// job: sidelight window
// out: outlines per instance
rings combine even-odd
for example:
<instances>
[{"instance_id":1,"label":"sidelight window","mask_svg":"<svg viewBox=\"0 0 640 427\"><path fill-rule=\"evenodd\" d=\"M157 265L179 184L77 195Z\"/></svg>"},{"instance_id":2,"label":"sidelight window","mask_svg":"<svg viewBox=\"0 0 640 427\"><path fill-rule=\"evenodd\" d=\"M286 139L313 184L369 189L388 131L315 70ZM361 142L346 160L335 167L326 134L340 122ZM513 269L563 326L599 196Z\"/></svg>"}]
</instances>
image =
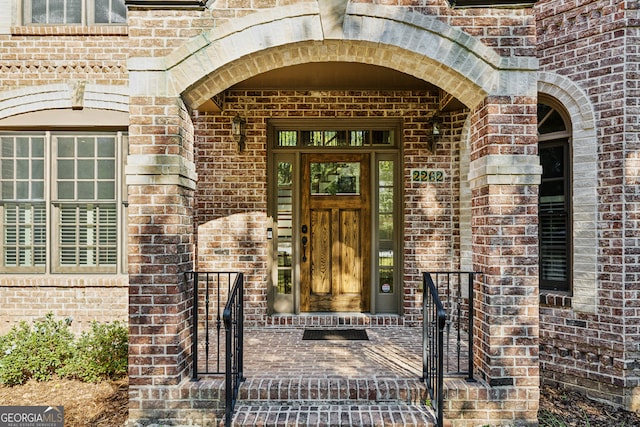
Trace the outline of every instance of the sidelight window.
<instances>
[{"instance_id":1,"label":"sidelight window","mask_svg":"<svg viewBox=\"0 0 640 427\"><path fill-rule=\"evenodd\" d=\"M289 295L292 293L293 273L292 259L293 211L293 163L289 161L278 161L277 166L277 238L276 243L278 272L277 283L277 293Z\"/></svg>"}]
</instances>

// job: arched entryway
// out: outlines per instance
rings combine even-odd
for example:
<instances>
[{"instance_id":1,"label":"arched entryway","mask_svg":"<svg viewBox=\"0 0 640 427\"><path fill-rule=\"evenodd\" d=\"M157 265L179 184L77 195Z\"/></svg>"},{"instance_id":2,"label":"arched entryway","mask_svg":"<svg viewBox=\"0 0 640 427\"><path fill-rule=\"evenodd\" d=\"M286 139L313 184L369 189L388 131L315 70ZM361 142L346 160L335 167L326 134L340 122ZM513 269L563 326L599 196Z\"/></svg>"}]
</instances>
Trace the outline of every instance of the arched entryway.
<instances>
[{"instance_id":1,"label":"arched entryway","mask_svg":"<svg viewBox=\"0 0 640 427\"><path fill-rule=\"evenodd\" d=\"M473 265L487 275L478 297L478 339L483 345L477 361L481 376L494 386L537 390L537 317L536 284L530 273L535 267L536 227L507 227L517 223L535 223L535 193L540 172L535 146L536 63L533 58L515 56L505 57L459 28L448 25L436 17L403 8L344 2L344 8L326 10L315 2L283 7L233 20L198 36L163 58L132 58L130 64L133 121L155 114L153 125L134 127L128 167L133 221L143 220L143 194L155 189L173 204L164 226L176 243L178 263L150 280L164 285L169 294L155 310L167 309L168 334L184 335L188 314L174 309L189 300L187 289L171 286L171 274L192 268L204 246L216 267L233 265L249 272L245 297L250 308L245 317L259 326L269 310L264 282L269 279L269 264L279 262L269 247L275 229L272 222L277 211L269 210L269 192L275 196L278 164L298 162L299 215L321 223L322 216L304 203L314 179L303 172L315 168L337 177L324 183L352 182L354 165L367 165L370 178L377 161L387 161L383 154L402 164L399 174L404 194L395 214L403 219L401 243L414 246L408 257L405 251L400 304L402 320L411 325L421 322L419 272L427 262L460 259L458 249L441 236L456 220L452 207L462 179L470 181ZM364 109L373 124L378 107L394 97L402 130L398 146L359 150L359 158L324 159L315 157L316 142L297 148L278 147L279 130L304 142L308 131L320 134L323 141L348 132L385 131L366 124L290 126L278 120L280 113L293 110L282 106L299 96L296 109L321 113L320 108L300 108L312 97L323 98L313 90L285 94L288 88L243 88L241 84L290 67L310 66L313 71L332 64L365 64L425 82L424 96L399 98L396 92L383 96L380 86L372 88L378 99ZM465 177L458 168L447 189L421 180L427 162L438 158L424 143L433 137L433 113L446 111L452 99L464 113L451 112L444 117L449 130L458 129L469 119L469 172ZM327 230L341 221L358 221L365 231L373 228L357 213L341 211L351 200L329 207L339 220L326 220ZM241 153L232 138L232 120L237 114L247 119L247 141ZM184 352L176 351L162 360L185 369L175 369L171 381L179 382L186 369ZM147 275L131 274L133 299L150 289ZM296 259L305 259L303 227L308 222L295 223ZM518 351L504 361L501 351L506 342L517 340ZM340 163L352 172L344 176L323 163ZM359 236L340 235L351 247L364 244ZM342 192L353 195L376 179L360 180L360 185ZM145 322L138 315L139 303L130 307L135 322ZM461 163L448 151L442 163ZM196 228L198 253L190 251ZM384 187L366 188L368 198ZM318 154L329 156L333 147L325 146ZM406 226L420 222L432 224L430 228ZM344 106L341 110L356 116L357 109ZM356 203L372 211L374 203ZM213 205L218 216L205 216ZM210 193L206 203L196 195ZM357 106L369 93L359 93ZM141 375L143 383L157 377ZM407 197L408 188L415 191L415 198ZM161 255L154 253L152 258L163 263ZM347 156L346 151L335 149L340 156ZM143 345L136 350L152 352ZM456 136L442 141L456 142ZM499 310L506 303L510 310Z\"/></svg>"}]
</instances>

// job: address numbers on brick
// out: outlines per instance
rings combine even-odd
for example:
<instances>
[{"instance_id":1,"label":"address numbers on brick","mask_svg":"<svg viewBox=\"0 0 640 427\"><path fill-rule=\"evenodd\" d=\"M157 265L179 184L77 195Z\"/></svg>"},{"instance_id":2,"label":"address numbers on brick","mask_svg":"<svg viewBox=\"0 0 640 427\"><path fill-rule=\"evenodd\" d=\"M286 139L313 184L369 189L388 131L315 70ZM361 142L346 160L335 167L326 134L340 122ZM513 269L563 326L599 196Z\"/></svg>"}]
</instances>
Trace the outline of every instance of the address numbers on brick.
<instances>
[{"instance_id":1,"label":"address numbers on brick","mask_svg":"<svg viewBox=\"0 0 640 427\"><path fill-rule=\"evenodd\" d=\"M418 170L420 169L415 169L411 171L412 178L412 182L423 182L436 183L445 181L445 174L443 170L432 169Z\"/></svg>"}]
</instances>

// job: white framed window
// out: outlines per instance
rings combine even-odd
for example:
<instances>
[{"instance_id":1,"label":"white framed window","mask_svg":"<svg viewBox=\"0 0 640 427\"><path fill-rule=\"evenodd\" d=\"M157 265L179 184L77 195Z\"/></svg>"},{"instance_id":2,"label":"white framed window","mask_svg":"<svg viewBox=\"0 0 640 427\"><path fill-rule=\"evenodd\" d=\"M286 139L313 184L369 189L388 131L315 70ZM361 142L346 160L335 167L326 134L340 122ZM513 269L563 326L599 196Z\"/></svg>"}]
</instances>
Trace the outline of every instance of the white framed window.
<instances>
[{"instance_id":1,"label":"white framed window","mask_svg":"<svg viewBox=\"0 0 640 427\"><path fill-rule=\"evenodd\" d=\"M3 223L0 229L0 271L21 273L115 273L124 270L124 253L125 199L123 172L123 164L128 136L122 132L100 133L68 133L48 132L39 134L21 132L17 133L0 133L0 186L1 190L0 213Z\"/></svg>"},{"instance_id":2,"label":"white framed window","mask_svg":"<svg viewBox=\"0 0 640 427\"><path fill-rule=\"evenodd\" d=\"M126 11L125 0L23 0L23 21L25 25L33 24L56 25L93 25L114 24L121 25L126 24Z\"/></svg>"}]
</instances>

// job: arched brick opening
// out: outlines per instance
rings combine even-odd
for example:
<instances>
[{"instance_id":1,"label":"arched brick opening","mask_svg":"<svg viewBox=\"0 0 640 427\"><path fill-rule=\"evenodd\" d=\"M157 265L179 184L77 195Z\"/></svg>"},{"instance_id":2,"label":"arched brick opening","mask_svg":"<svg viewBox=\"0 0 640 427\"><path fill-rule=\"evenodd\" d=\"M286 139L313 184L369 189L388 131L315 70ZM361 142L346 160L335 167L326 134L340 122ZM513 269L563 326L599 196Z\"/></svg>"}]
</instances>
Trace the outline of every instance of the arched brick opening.
<instances>
[{"instance_id":1,"label":"arched brick opening","mask_svg":"<svg viewBox=\"0 0 640 427\"><path fill-rule=\"evenodd\" d=\"M20 114L56 109L68 109L81 107L89 109L114 111L128 113L129 109L128 88L124 86L88 84L82 86L71 83L59 83L45 85L24 87L0 93L0 120Z\"/></svg>"},{"instance_id":2,"label":"arched brick opening","mask_svg":"<svg viewBox=\"0 0 640 427\"><path fill-rule=\"evenodd\" d=\"M257 14L236 20L199 36L164 58L159 68L168 73L166 79L174 93L181 94L188 107L196 109L213 97L235 84L256 75L285 66L314 62L357 62L387 67L416 77L438 86L471 108L477 105L490 93L499 93L511 90L501 74L531 68L530 64L512 59L508 62L489 47L460 29L450 26L434 17L398 8L382 9L349 2L340 31L327 31L323 25L330 17L324 16L316 3L279 8L268 14Z\"/></svg>"},{"instance_id":3,"label":"arched brick opening","mask_svg":"<svg viewBox=\"0 0 640 427\"><path fill-rule=\"evenodd\" d=\"M596 273L597 241L597 196L598 178L597 169L592 166L598 162L597 138L592 104L582 89L567 77L542 71L539 75L538 88L539 92L555 99L563 105L571 119L572 132L571 144L572 148L573 202L573 290L572 307L578 311L595 313L597 304Z\"/></svg>"}]
</instances>

